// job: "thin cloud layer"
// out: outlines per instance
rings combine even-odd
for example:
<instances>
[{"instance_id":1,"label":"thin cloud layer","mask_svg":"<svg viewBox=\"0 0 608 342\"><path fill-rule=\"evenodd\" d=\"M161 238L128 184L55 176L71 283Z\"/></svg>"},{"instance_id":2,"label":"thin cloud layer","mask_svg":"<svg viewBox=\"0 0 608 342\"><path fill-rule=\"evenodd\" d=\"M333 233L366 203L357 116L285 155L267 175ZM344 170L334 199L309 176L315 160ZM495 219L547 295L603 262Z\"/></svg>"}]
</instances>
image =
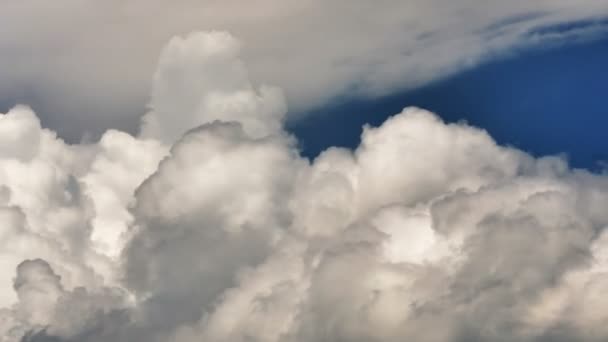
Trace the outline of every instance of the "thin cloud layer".
<instances>
[{"instance_id":1,"label":"thin cloud layer","mask_svg":"<svg viewBox=\"0 0 608 342\"><path fill-rule=\"evenodd\" d=\"M57 129L62 137L78 142L87 131L99 135L109 127L136 131L137 119L143 111L158 51L170 37L198 30L228 30L244 40L243 56L255 81L279 86L285 91L292 113L300 112L325 103L341 95L360 96L388 94L402 88L413 87L474 65L481 60L508 53L515 46L541 46L591 37L606 30L605 21L594 24L594 20L608 16L608 2L604 0L443 0L328 1L268 0L252 2L233 0L178 1L120 0L96 1L62 0L51 3L40 0L0 1L0 21L3 27L0 37L0 106L23 101L39 109L45 126ZM580 22L571 29L550 29L553 24Z\"/></svg>"},{"instance_id":2,"label":"thin cloud layer","mask_svg":"<svg viewBox=\"0 0 608 342\"><path fill-rule=\"evenodd\" d=\"M108 130L97 144L66 145L53 131L42 128L36 115L26 107L17 107L0 117L0 156L0 253L3 267L0 276L0 342L202 341L316 342L321 341L605 341L608 335L605 323L608 302L602 299L608 285L608 212L608 176L570 169L561 157L535 158L519 150L497 145L485 131L462 124L445 124L436 115L417 108L407 108L378 127L365 127L357 149L329 148L313 161L300 157L295 139L281 128L286 109L285 100L277 88L253 86L239 57L239 43L226 32L194 33L171 41L163 52L154 80L150 112L143 117L141 136Z\"/></svg>"}]
</instances>

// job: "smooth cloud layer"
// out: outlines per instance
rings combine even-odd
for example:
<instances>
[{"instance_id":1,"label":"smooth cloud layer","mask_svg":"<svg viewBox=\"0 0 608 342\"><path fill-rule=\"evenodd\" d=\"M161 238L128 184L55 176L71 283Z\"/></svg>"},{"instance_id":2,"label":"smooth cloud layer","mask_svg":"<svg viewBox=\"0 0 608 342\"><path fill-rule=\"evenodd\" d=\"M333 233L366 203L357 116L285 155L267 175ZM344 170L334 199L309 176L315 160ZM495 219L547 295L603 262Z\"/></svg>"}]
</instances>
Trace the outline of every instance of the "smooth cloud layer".
<instances>
[{"instance_id":1,"label":"smooth cloud layer","mask_svg":"<svg viewBox=\"0 0 608 342\"><path fill-rule=\"evenodd\" d=\"M585 39L606 30L605 23L574 26L571 30L549 30L547 26L581 20L593 20L608 17L608 2L604 0L437 0L331 1L267 0L252 2L233 0L179 0L175 1L111 0L104 1L60 0L50 4L44 0L4 1L0 2L0 21L4 27L0 35L0 105L26 101L40 110L44 124L75 142L87 131L100 135L107 128L120 128L135 132L137 119L143 111L158 50L172 36L196 30L226 29L245 40L243 54L255 81L278 85L284 89L293 112L300 112L325 103L339 95L358 96L387 94L402 88L413 87L474 65L483 59L511 51L513 46L540 45Z\"/></svg>"},{"instance_id":2,"label":"smooth cloud layer","mask_svg":"<svg viewBox=\"0 0 608 342\"><path fill-rule=\"evenodd\" d=\"M608 303L602 299L608 285L608 212L608 177L572 169L558 157L534 158L518 150L497 145L486 132L463 124L445 124L432 113L410 107L375 128L366 126L357 149L330 148L312 162L300 157L294 139L281 129L286 103L277 88L253 87L239 58L239 43L227 33L210 31L172 40L163 52L155 78L150 112L144 116L141 136L108 130L96 144L68 145L41 125L32 110L19 106L0 117L0 183L1 285L0 342L138 341L262 341L266 342L353 341L604 341L608 336L605 322Z\"/></svg>"}]
</instances>

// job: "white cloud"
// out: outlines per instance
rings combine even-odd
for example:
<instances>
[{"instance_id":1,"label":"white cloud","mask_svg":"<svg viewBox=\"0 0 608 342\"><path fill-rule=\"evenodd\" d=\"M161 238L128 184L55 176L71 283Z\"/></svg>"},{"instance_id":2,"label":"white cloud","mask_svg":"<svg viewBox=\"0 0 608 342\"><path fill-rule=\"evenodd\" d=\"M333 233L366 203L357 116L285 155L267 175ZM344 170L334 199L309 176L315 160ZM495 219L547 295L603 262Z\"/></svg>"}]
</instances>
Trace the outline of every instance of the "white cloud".
<instances>
[{"instance_id":1,"label":"white cloud","mask_svg":"<svg viewBox=\"0 0 608 342\"><path fill-rule=\"evenodd\" d=\"M152 137L168 143L173 143L183 135L186 131L203 123L219 120L240 122L247 133L254 136L265 136L281 129L281 122L286 109L281 89L265 86L258 91L252 86L244 66L238 57L239 51L239 44L232 36L225 32L194 33L185 38L177 37L173 38L161 54L152 89L151 111L143 117L142 133L143 137Z\"/></svg>"},{"instance_id":2,"label":"white cloud","mask_svg":"<svg viewBox=\"0 0 608 342\"><path fill-rule=\"evenodd\" d=\"M285 90L292 111L304 110L327 102L339 95L373 95L390 93L402 87L413 87L472 65L489 56L499 55L515 44L537 44L560 42L560 34L571 40L591 35L604 27L593 26L574 32L549 32L527 35L531 29L558 23L605 17L608 13L608 2L601 0L522 0L503 1L465 0L442 1L438 0L330 1L264 0L253 3L235 0L175 1L110 0L105 2L66 0L55 1L51 4L40 0L11 1L2 0L0 15L3 29L0 33L0 50L3 57L0 66L0 102L26 101L43 111L45 123L76 140L86 131L102 132L108 127L135 130L136 119L143 111L158 50L170 37L198 30L227 30L244 40L243 56L255 81L276 85Z\"/></svg>"},{"instance_id":3,"label":"white cloud","mask_svg":"<svg viewBox=\"0 0 608 342\"><path fill-rule=\"evenodd\" d=\"M109 130L97 144L68 145L40 125L32 111L22 106L0 116L0 138L9 148L0 149L0 300L0 341L87 341L177 341L270 341L285 342L336 341L601 341L608 337L603 321L606 305L600 300L607 283L606 243L608 176L570 169L565 161L556 157L535 158L517 150L497 145L485 131L462 124L445 124L431 112L409 107L377 127L366 127L356 150L330 148L312 162L299 156L294 139L280 128L285 105L280 92L265 93L252 85L238 56L238 42L225 32L197 33L173 40L163 52L142 137Z\"/></svg>"},{"instance_id":4,"label":"white cloud","mask_svg":"<svg viewBox=\"0 0 608 342\"><path fill-rule=\"evenodd\" d=\"M94 215L91 220L92 231L90 237L95 248L101 253L113 257L118 256L126 239L127 227L134 221L128 209L134 201L133 194L142 181L155 171L159 162L168 152L168 148L155 140L136 139L127 133L111 130L105 133L97 145L97 151L88 171L80 180L83 185L84 192L91 202Z\"/></svg>"}]
</instances>

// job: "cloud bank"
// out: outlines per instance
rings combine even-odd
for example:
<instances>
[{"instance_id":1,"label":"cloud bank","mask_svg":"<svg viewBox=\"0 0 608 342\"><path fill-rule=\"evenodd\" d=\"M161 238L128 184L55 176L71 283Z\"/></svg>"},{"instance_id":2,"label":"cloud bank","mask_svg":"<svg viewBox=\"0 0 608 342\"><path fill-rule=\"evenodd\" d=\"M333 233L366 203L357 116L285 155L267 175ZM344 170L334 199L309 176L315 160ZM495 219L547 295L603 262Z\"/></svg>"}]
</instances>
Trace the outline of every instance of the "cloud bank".
<instances>
[{"instance_id":1,"label":"cloud bank","mask_svg":"<svg viewBox=\"0 0 608 342\"><path fill-rule=\"evenodd\" d=\"M592 37L598 32L606 32L606 22L595 20L608 17L608 2L604 0L384 0L380 1L320 0L265 0L252 2L236 0L181 0L171 1L127 0L86 1L2 0L0 4L0 21L3 27L0 37L0 107L23 101L37 108L45 126L76 143L86 131L100 135L108 128L121 128L135 134L138 118L148 97L148 87L158 51L169 38L196 30L228 30L244 40L243 57L254 80L279 86L285 91L292 113L302 112L341 96L376 96L419 85L475 65L482 60L513 51L513 47L538 46ZM578 22L569 29L550 29L554 24Z\"/></svg>"},{"instance_id":2,"label":"cloud bank","mask_svg":"<svg viewBox=\"0 0 608 342\"><path fill-rule=\"evenodd\" d=\"M138 136L114 130L106 131L98 143L66 144L52 131L43 128L32 110L21 105L0 116L0 342L202 341L318 342L353 341L605 341L608 303L603 297L608 289L608 211L608 176L570 169L560 157L534 158L519 150L497 145L485 131L462 124L444 124L436 115L417 108L406 108L378 127L365 127L357 149L329 148L313 161L300 157L295 139L282 129L286 106L280 89L252 83L240 58L239 42L225 32L208 32L173 38L162 53L153 83L151 105Z\"/></svg>"}]
</instances>

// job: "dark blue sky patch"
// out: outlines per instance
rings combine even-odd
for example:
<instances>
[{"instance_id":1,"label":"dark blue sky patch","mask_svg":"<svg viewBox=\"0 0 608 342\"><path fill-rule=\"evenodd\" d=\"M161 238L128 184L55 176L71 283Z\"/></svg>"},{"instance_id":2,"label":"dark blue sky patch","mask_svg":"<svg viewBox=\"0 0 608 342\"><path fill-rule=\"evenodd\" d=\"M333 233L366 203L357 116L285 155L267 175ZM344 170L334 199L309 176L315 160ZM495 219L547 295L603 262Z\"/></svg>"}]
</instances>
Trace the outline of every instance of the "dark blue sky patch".
<instances>
[{"instance_id":1,"label":"dark blue sky patch","mask_svg":"<svg viewBox=\"0 0 608 342\"><path fill-rule=\"evenodd\" d=\"M289 122L290 130L299 138L304 156L313 157L329 146L355 147L358 143L362 124L380 125L388 116L398 113L405 106L418 106L437 113L448 122L464 120L471 124L485 129L501 144L513 146L538 156L543 155L566 154L574 167L598 170L602 162L608 160L608 110L605 102L608 97L608 35L592 41L550 49L541 48L511 57L487 63L421 88L377 99L350 99L341 101L317 110L305 119Z\"/></svg>"},{"instance_id":2,"label":"dark blue sky patch","mask_svg":"<svg viewBox=\"0 0 608 342\"><path fill-rule=\"evenodd\" d=\"M543 26L535 28L529 31L527 35L534 36L538 36L558 34L563 34L579 32L584 31L588 32L589 31L603 32L608 31L608 18L597 18L592 20L583 20Z\"/></svg>"}]
</instances>

